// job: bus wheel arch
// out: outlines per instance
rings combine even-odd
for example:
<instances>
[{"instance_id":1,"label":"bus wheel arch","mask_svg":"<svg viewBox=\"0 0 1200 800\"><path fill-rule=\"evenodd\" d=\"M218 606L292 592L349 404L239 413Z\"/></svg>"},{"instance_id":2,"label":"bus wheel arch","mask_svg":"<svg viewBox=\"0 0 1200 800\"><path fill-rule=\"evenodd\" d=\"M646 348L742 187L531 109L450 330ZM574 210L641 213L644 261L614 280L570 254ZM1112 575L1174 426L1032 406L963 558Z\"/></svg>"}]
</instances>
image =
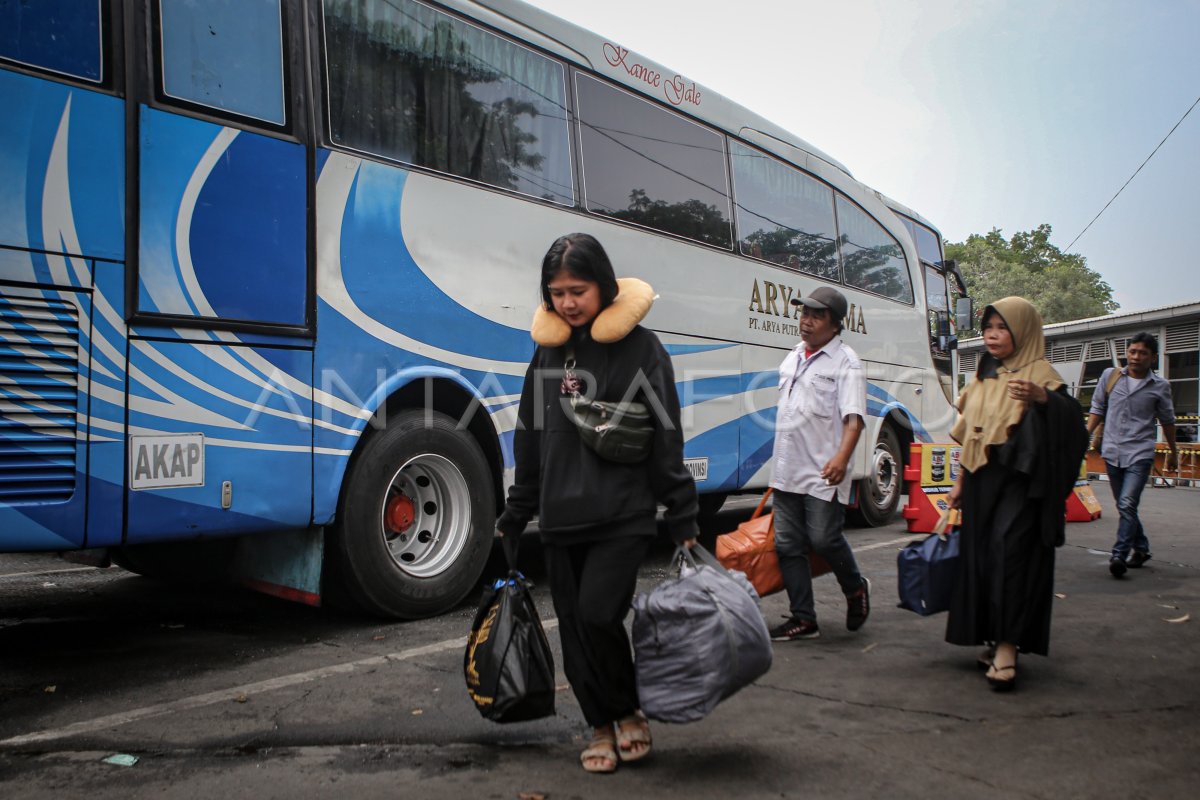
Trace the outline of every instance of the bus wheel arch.
<instances>
[{"instance_id":1,"label":"bus wheel arch","mask_svg":"<svg viewBox=\"0 0 1200 800\"><path fill-rule=\"evenodd\" d=\"M899 506L900 498L904 491L903 478L905 456L913 439L912 427L904 417L892 412L882 423L874 445L868 458L867 473L858 483L858 506L849 510L851 524L861 527L879 527L890 522Z\"/></svg>"},{"instance_id":2,"label":"bus wheel arch","mask_svg":"<svg viewBox=\"0 0 1200 800\"><path fill-rule=\"evenodd\" d=\"M496 503L495 511L497 515L503 510L504 496L503 476L504 472L504 458L500 442L488 412L464 387L444 378L430 378L412 382L400 388L387 399L383 412L389 417L414 409L424 410L426 406L451 418L472 436L483 452L490 470L492 490ZM371 431L377 434L380 429L376 428Z\"/></svg>"},{"instance_id":3,"label":"bus wheel arch","mask_svg":"<svg viewBox=\"0 0 1200 800\"><path fill-rule=\"evenodd\" d=\"M420 403L413 404L407 387L392 397L377 419L381 421L361 438L343 481L335 525L330 529L327 543L329 595L375 615L397 618L421 618L450 610L475 589L491 551L500 482L500 448L486 412L481 407L466 425L458 424L471 398L451 383L433 389L434 405L426 410L424 382L416 382Z\"/></svg>"}]
</instances>

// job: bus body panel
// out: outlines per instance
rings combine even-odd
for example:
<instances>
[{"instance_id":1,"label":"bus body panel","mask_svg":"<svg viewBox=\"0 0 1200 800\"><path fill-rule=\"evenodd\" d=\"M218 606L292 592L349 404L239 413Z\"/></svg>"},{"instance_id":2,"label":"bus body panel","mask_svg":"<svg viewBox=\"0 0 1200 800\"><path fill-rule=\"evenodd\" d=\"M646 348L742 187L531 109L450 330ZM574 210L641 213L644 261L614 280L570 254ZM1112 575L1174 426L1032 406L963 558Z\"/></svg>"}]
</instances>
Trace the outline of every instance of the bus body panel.
<instances>
[{"instance_id":1,"label":"bus body panel","mask_svg":"<svg viewBox=\"0 0 1200 800\"><path fill-rule=\"evenodd\" d=\"M0 547L7 550L73 549L108 542L121 528L120 489L123 411L118 396L124 381L123 310L124 265L116 262L124 257L124 105L118 98L6 71L0 73L0 187L0 245L16 250L0 250L0 281L16 283L4 286L0 330L6 378L0 389L6 420L0 436L4 482L14 500L0 503Z\"/></svg>"},{"instance_id":2,"label":"bus body panel","mask_svg":"<svg viewBox=\"0 0 1200 800\"><path fill-rule=\"evenodd\" d=\"M95 262L93 276L94 290L90 348L89 463L87 546L93 548L116 546L122 542L124 529L125 458L126 432L125 389L128 378L128 350L126 317L126 270L123 264Z\"/></svg>"},{"instance_id":3,"label":"bus body panel","mask_svg":"<svg viewBox=\"0 0 1200 800\"><path fill-rule=\"evenodd\" d=\"M398 386L393 375L420 369L457 371L490 408L511 471L512 416L532 344L526 329L537 299L537 277L545 247L561 234L581 229L602 239L619 273L649 277L662 294L646 320L672 352L685 419L686 457L692 461L709 460L701 491L730 491L749 485L771 455L775 396L774 372L787 350L799 340L794 308L782 301L821 284L817 279L780 268L750 262L680 240L648 235L634 228L336 152L322 157L318 185L318 320L322 332L316 354L318 396L329 395L331 403L321 409L338 426L316 428L317 474L314 522L332 521L348 456L368 421ZM894 410L914 421L920 410L920 362L899 344L922 314L916 308L846 288L856 311L845 338L864 356L871 385L870 415L882 416ZM712 287L728 286L731 269L742 273L743 297L731 297ZM773 305L752 299L770 283L779 287ZM864 451L868 453L879 427L875 421L864 434ZM771 346L738 344L747 336L759 338ZM931 434L917 424L916 439L927 440ZM865 458L856 460L856 474L864 473ZM750 365L739 352L757 352ZM359 363L374 365L375 371L351 368Z\"/></svg>"},{"instance_id":4,"label":"bus body panel","mask_svg":"<svg viewBox=\"0 0 1200 800\"><path fill-rule=\"evenodd\" d=\"M306 156L302 145L144 107L140 107L140 202L138 310L183 316L304 326L306 318Z\"/></svg>"},{"instance_id":5,"label":"bus body panel","mask_svg":"<svg viewBox=\"0 0 1200 800\"><path fill-rule=\"evenodd\" d=\"M0 69L0 176L0 245L120 261L124 259L124 183L125 179L124 104L121 99ZM61 284L66 277L52 274L44 261L35 261L32 277L37 283Z\"/></svg>"},{"instance_id":6,"label":"bus body panel","mask_svg":"<svg viewBox=\"0 0 1200 800\"><path fill-rule=\"evenodd\" d=\"M684 453L685 463L695 478L699 492L728 492L740 487L740 428L746 409L740 364L740 346L734 343L659 331L658 335L671 356L681 408L681 420L685 441Z\"/></svg>"},{"instance_id":7,"label":"bus body panel","mask_svg":"<svg viewBox=\"0 0 1200 800\"><path fill-rule=\"evenodd\" d=\"M306 527L311 519L312 449L311 354L305 350L137 340L131 343L129 486L127 543L194 537L200 531L212 536ZM230 483L231 497L223 498L223 483Z\"/></svg>"},{"instance_id":8,"label":"bus body panel","mask_svg":"<svg viewBox=\"0 0 1200 800\"><path fill-rule=\"evenodd\" d=\"M440 376L453 380L468 394L479 397L501 425L497 430L504 451L510 454L516 402L533 345L527 331L490 320L464 309L463 294L477 291L490 280L508 277L508 292L514 292L511 272L488 270L491 250L481 243L468 266L474 276L447 289L429 277L448 261L419 265L411 248L436 242L435 252L450 249L439 228L430 240L410 227L400 209L411 202L410 181L416 176L405 170L338 153L321 153L317 185L317 317L320 334L314 356L319 414L328 424L315 427L316 469L314 520L318 525L332 521L348 460L358 440L390 395L413 381ZM473 241L466 214L449 219L452 237ZM500 203L530 204L502 196ZM419 196L416 202L433 202L429 197Z\"/></svg>"}]
</instances>

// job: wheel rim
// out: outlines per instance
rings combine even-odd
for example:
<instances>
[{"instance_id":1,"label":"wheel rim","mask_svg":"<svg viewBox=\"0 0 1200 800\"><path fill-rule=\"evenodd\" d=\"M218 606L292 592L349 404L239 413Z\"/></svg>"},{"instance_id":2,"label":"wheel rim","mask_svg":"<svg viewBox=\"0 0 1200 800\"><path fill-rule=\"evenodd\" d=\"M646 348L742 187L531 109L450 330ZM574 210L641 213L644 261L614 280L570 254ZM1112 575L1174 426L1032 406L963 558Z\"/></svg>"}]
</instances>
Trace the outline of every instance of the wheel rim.
<instances>
[{"instance_id":1,"label":"wheel rim","mask_svg":"<svg viewBox=\"0 0 1200 800\"><path fill-rule=\"evenodd\" d=\"M465 476L452 461L440 455L424 454L412 458L400 467L391 480L380 508L380 529L390 556L398 568L413 577L426 578L440 574L455 563L470 537L471 529L471 496Z\"/></svg>"},{"instance_id":2,"label":"wheel rim","mask_svg":"<svg viewBox=\"0 0 1200 800\"><path fill-rule=\"evenodd\" d=\"M874 452L873 463L874 482L872 488L873 501L877 508L886 509L890 507L898 493L899 485L899 471L895 460L889 449L878 444Z\"/></svg>"}]
</instances>

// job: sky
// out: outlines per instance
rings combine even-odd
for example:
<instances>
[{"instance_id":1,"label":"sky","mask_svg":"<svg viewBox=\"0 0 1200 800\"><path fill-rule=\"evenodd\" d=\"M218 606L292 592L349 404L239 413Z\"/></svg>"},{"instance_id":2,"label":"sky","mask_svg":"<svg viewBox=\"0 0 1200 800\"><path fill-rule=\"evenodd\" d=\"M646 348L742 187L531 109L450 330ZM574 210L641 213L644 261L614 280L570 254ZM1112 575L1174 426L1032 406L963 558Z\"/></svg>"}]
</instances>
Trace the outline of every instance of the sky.
<instances>
[{"instance_id":1,"label":"sky","mask_svg":"<svg viewBox=\"0 0 1200 800\"><path fill-rule=\"evenodd\" d=\"M921 213L953 243L998 227L1005 237L1050 223L1053 243L1067 252L1080 253L1111 287L1123 313L1200 300L1200 105L1195 108L1090 229L1068 248L1200 96L1200 0L736 0L727 6L690 0L526 0L718 92L801 137L844 164L861 181Z\"/></svg>"}]
</instances>

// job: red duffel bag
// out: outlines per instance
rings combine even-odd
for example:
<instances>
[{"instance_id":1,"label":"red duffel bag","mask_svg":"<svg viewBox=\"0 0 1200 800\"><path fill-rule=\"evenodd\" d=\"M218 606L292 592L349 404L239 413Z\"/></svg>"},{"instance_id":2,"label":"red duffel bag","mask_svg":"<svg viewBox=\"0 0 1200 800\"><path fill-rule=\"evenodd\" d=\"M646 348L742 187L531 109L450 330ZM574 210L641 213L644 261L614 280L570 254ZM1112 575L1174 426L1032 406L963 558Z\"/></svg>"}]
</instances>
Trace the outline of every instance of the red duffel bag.
<instances>
[{"instance_id":1,"label":"red duffel bag","mask_svg":"<svg viewBox=\"0 0 1200 800\"><path fill-rule=\"evenodd\" d=\"M736 530L716 537L716 556L724 568L744 572L761 598L784 589L782 576L775 550L773 512L763 515L763 509L773 490L768 488L750 519L738 525ZM810 570L813 578L829 572L830 568L825 559L818 554L809 552Z\"/></svg>"}]
</instances>

